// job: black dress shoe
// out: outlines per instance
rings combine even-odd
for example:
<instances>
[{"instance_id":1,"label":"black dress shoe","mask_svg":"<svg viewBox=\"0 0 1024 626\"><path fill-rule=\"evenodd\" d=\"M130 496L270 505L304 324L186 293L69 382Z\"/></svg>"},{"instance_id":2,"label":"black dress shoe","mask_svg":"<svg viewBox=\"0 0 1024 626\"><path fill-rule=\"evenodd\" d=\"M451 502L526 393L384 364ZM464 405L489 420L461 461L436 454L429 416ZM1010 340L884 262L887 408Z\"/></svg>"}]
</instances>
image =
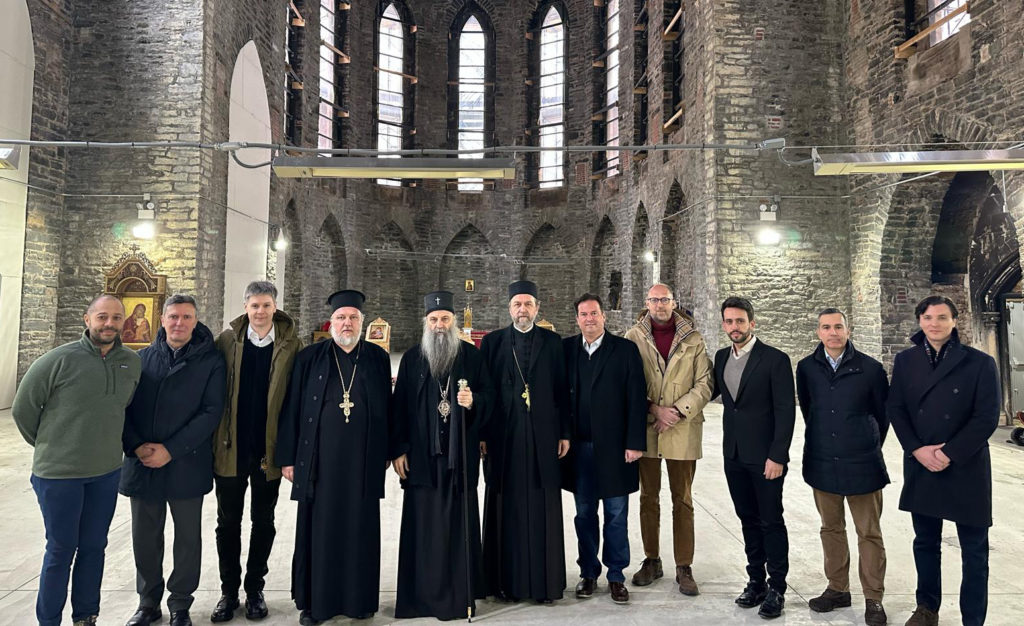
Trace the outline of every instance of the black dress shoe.
<instances>
[{"instance_id":1,"label":"black dress shoe","mask_svg":"<svg viewBox=\"0 0 1024 626\"><path fill-rule=\"evenodd\" d=\"M578 584L576 585L575 592L577 598L588 598L592 596L596 587L596 579L592 578L582 578Z\"/></svg>"},{"instance_id":2,"label":"black dress shoe","mask_svg":"<svg viewBox=\"0 0 1024 626\"><path fill-rule=\"evenodd\" d=\"M773 619L781 616L785 603L783 594L774 589L769 589L759 609L758 615L765 619Z\"/></svg>"},{"instance_id":3,"label":"black dress shoe","mask_svg":"<svg viewBox=\"0 0 1024 626\"><path fill-rule=\"evenodd\" d=\"M613 602L620 604L625 604L629 602L629 593L623 582L613 582L609 581L609 589Z\"/></svg>"},{"instance_id":4,"label":"black dress shoe","mask_svg":"<svg viewBox=\"0 0 1024 626\"><path fill-rule=\"evenodd\" d=\"M148 607L140 606L130 619L127 621L125 626L150 626L151 623L161 620L163 616L160 607Z\"/></svg>"},{"instance_id":5,"label":"black dress shoe","mask_svg":"<svg viewBox=\"0 0 1024 626\"><path fill-rule=\"evenodd\" d=\"M193 623L190 617L188 610L178 610L176 611L172 611L170 615L170 626L193 626Z\"/></svg>"},{"instance_id":6,"label":"black dress shoe","mask_svg":"<svg viewBox=\"0 0 1024 626\"><path fill-rule=\"evenodd\" d=\"M760 583L753 581L749 581L740 596L736 598L735 603L743 608L752 608L761 604L765 599L767 593L767 589L765 583Z\"/></svg>"},{"instance_id":7,"label":"black dress shoe","mask_svg":"<svg viewBox=\"0 0 1024 626\"><path fill-rule=\"evenodd\" d=\"M313 618L310 610L301 610L300 615L299 622L301 626L316 626L322 622Z\"/></svg>"},{"instance_id":8,"label":"black dress shoe","mask_svg":"<svg viewBox=\"0 0 1024 626\"><path fill-rule=\"evenodd\" d=\"M375 612L370 612L372 613L368 613L355 616L356 617L353 619L359 620L373 619Z\"/></svg>"},{"instance_id":9,"label":"black dress shoe","mask_svg":"<svg viewBox=\"0 0 1024 626\"><path fill-rule=\"evenodd\" d=\"M259 620L267 617L269 612L262 592L257 592L256 594L248 595L245 602L246 616L247 620Z\"/></svg>"},{"instance_id":10,"label":"black dress shoe","mask_svg":"<svg viewBox=\"0 0 1024 626\"><path fill-rule=\"evenodd\" d=\"M232 620L234 616L234 611L240 607L239 600L237 596L222 595L210 617L211 622L216 623L224 622Z\"/></svg>"}]
</instances>

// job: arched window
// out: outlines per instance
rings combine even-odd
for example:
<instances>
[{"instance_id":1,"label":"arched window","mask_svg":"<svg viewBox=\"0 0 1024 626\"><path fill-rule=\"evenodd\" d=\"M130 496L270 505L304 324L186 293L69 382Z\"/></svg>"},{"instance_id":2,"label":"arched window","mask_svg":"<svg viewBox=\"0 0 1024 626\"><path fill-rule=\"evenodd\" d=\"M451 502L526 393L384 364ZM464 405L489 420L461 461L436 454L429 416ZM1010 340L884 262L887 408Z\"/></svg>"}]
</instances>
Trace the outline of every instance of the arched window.
<instances>
[{"instance_id":1,"label":"arched window","mask_svg":"<svg viewBox=\"0 0 1024 626\"><path fill-rule=\"evenodd\" d=\"M393 151L402 149L405 126L407 121L406 110L406 79L405 44L402 20L395 3L389 3L381 14L378 30L377 77L377 149L381 151ZM378 184L393 186L400 186L400 181L393 179L377 179Z\"/></svg>"},{"instance_id":2,"label":"arched window","mask_svg":"<svg viewBox=\"0 0 1024 626\"><path fill-rule=\"evenodd\" d=\"M292 0L286 9L287 19L285 46L285 110L283 118L285 142L295 146L301 145L302 113L302 56L305 21L299 10L303 10L303 0Z\"/></svg>"},{"instance_id":3,"label":"arched window","mask_svg":"<svg viewBox=\"0 0 1024 626\"><path fill-rule=\"evenodd\" d=\"M681 127L684 112L683 101L683 88L684 76L683 65L684 43L684 6L682 0L665 0L663 8L664 14L664 30L662 34L663 47L663 135L668 135Z\"/></svg>"},{"instance_id":4,"label":"arched window","mask_svg":"<svg viewBox=\"0 0 1024 626\"><path fill-rule=\"evenodd\" d=\"M458 101L458 150L482 149L485 144L485 93L486 53L485 39L482 27L476 16L471 16L463 26L459 40ZM470 178L461 178L459 182L459 191L479 191L483 189L482 179ZM483 152L460 155L464 158L483 158Z\"/></svg>"},{"instance_id":5,"label":"arched window","mask_svg":"<svg viewBox=\"0 0 1024 626\"><path fill-rule=\"evenodd\" d=\"M619 4L620 0L608 0L606 7L605 25L606 29L605 38L606 69L605 78L605 96L604 100L605 114L605 146L619 146L619 138ZM618 151L608 150L605 154L605 175L610 177L618 174L620 164Z\"/></svg>"},{"instance_id":6,"label":"arched window","mask_svg":"<svg viewBox=\"0 0 1024 626\"><path fill-rule=\"evenodd\" d=\"M344 25L344 17L339 13L337 0L320 0L320 15L319 80L318 133L317 147L323 149L333 149L341 143L340 118L343 114L344 110L341 103L341 78L340 65L349 63L349 57L342 50L342 36Z\"/></svg>"},{"instance_id":7,"label":"arched window","mask_svg":"<svg viewBox=\"0 0 1024 626\"><path fill-rule=\"evenodd\" d=\"M562 15L555 6L549 6L540 25L540 55L539 104L537 122L539 133L539 142L541 147L563 147L565 143L565 49L566 34L565 25ZM560 187L564 185L564 153L560 151L542 151L539 158L538 179L540 188Z\"/></svg>"},{"instance_id":8,"label":"arched window","mask_svg":"<svg viewBox=\"0 0 1024 626\"><path fill-rule=\"evenodd\" d=\"M475 2L468 2L453 21L449 32L448 99L448 145L459 150L470 150L460 158L475 159L485 157L485 147L493 145L494 111L494 32L488 14ZM479 191L484 189L484 181L478 178L459 178L457 188L461 191Z\"/></svg>"}]
</instances>

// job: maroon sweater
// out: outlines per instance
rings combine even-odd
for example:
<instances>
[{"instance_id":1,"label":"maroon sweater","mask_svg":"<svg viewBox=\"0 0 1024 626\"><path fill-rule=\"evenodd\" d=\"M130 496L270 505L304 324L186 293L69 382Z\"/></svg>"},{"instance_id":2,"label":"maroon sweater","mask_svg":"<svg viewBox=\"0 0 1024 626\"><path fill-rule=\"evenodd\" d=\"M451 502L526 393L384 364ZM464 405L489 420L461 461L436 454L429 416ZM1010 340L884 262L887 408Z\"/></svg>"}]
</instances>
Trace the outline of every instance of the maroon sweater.
<instances>
[{"instance_id":1,"label":"maroon sweater","mask_svg":"<svg viewBox=\"0 0 1024 626\"><path fill-rule=\"evenodd\" d=\"M653 338L657 349L667 364L669 357L669 353L676 331L674 318L665 324L661 324L651 317L652 330Z\"/></svg>"}]
</instances>

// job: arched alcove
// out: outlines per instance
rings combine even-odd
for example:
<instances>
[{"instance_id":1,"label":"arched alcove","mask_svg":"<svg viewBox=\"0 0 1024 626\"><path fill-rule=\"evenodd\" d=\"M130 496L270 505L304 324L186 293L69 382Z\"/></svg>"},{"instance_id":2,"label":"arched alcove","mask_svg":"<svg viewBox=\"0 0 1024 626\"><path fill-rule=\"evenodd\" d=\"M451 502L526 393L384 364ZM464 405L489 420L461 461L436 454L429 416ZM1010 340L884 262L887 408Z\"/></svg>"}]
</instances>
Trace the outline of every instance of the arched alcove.
<instances>
[{"instance_id":1,"label":"arched alcove","mask_svg":"<svg viewBox=\"0 0 1024 626\"><path fill-rule=\"evenodd\" d=\"M572 334L574 328L572 303L579 294L575 294L576 268L563 246L556 230L551 224L545 223L534 234L525 248L523 265L521 271L520 278L534 281L538 286L540 305L540 316L552 323L560 334Z\"/></svg>"},{"instance_id":2,"label":"arched alcove","mask_svg":"<svg viewBox=\"0 0 1024 626\"><path fill-rule=\"evenodd\" d=\"M224 326L241 312L244 287L251 281L266 278L270 182L270 169L266 167L253 169L243 167L229 157L225 237L224 278ZM267 143L271 142L271 131L268 98L259 56L255 43L249 40L238 53L232 74L229 105L229 141L245 141ZM238 159L246 163L261 163L269 160L269 149L245 149L237 152Z\"/></svg>"},{"instance_id":3,"label":"arched alcove","mask_svg":"<svg viewBox=\"0 0 1024 626\"><path fill-rule=\"evenodd\" d=\"M26 202L30 152L28 148L22 148L17 170L0 170L0 178L9 179L15 183L0 183L0 247L5 251L0 257L0 310L5 311L4 333L0 333L0 409L11 407L13 400L17 376L24 249L26 229ZM0 83L4 92L0 109L0 138L29 139L31 130L35 60L32 29L27 5L22 0L4 3L8 9L0 23Z\"/></svg>"}]
</instances>

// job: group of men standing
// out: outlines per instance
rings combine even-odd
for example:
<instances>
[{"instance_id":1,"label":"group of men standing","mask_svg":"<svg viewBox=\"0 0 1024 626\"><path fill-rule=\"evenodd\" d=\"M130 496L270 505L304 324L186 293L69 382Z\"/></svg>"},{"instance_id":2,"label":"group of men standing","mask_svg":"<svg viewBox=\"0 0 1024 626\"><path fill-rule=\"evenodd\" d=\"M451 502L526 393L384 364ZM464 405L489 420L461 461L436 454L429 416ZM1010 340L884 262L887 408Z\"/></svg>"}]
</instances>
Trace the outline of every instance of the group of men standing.
<instances>
[{"instance_id":1,"label":"group of men standing","mask_svg":"<svg viewBox=\"0 0 1024 626\"><path fill-rule=\"evenodd\" d=\"M827 589L809 605L820 613L851 605L844 509L849 506L857 532L866 624L884 624L885 551L880 526L883 488L889 481L881 450L890 421L905 451L902 508L913 513L918 607L907 625L935 625L941 596L939 561L942 519L956 522L963 554L961 609L966 625L984 623L987 593L987 531L991 523L991 479L987 440L998 422L999 388L993 359L958 342L955 304L937 295L921 301L916 312L922 330L896 359L891 386L880 363L854 349L844 313L830 308L818 314L818 348L798 363L795 388L790 358L756 337L753 304L741 297L722 302L722 328L731 342L711 359L692 316L678 306L668 285L654 284L647 293L645 310L623 338L606 332L601 298L586 293L573 304L580 333L563 339L538 325L538 285L522 280L508 286L510 326L486 335L479 350L460 337L453 294L442 290L425 295L421 342L403 354L393 391L389 354L362 338L364 294L346 289L329 296L331 339L301 349L292 318L278 308L273 284L257 280L244 293L245 312L217 337L199 321L195 299L177 294L166 301L156 340L137 355L119 343L125 308L114 296L99 296L87 308L83 338L49 352L29 367L12 411L24 438L35 447L32 480L44 518L47 540L36 612L40 624L60 624L73 562L72 614L76 624L96 624L106 539L118 492L130 497L139 607L127 626L145 626L160 619L165 586L171 626L186 626L199 579L202 497L216 488L216 536L222 596L210 616L215 623L231 620L243 604L249 620L268 615L262 591L275 535L274 512L283 475L298 505L291 592L303 625L338 617L368 618L378 611L381 519L386 469L393 466L403 489L396 616L453 619L474 615L476 598L552 603L567 587L560 490L573 492L580 578L574 595L592 597L604 566L611 600L628 603L624 571L631 564L627 526L630 493L640 491L640 521L645 557L631 583L645 587L664 575L659 544L662 459L671 494L675 582L681 594L695 597L693 480L702 451L703 409L716 396L722 397L724 472L743 536L749 582L735 602L769 619L782 615L789 564L782 498L798 401L807 426L802 470L820 514ZM168 508L174 523L173 571L163 580L164 524ZM248 489L252 527L244 576L241 565L241 522ZM486 485L481 533L477 487L481 457Z\"/></svg>"}]
</instances>

